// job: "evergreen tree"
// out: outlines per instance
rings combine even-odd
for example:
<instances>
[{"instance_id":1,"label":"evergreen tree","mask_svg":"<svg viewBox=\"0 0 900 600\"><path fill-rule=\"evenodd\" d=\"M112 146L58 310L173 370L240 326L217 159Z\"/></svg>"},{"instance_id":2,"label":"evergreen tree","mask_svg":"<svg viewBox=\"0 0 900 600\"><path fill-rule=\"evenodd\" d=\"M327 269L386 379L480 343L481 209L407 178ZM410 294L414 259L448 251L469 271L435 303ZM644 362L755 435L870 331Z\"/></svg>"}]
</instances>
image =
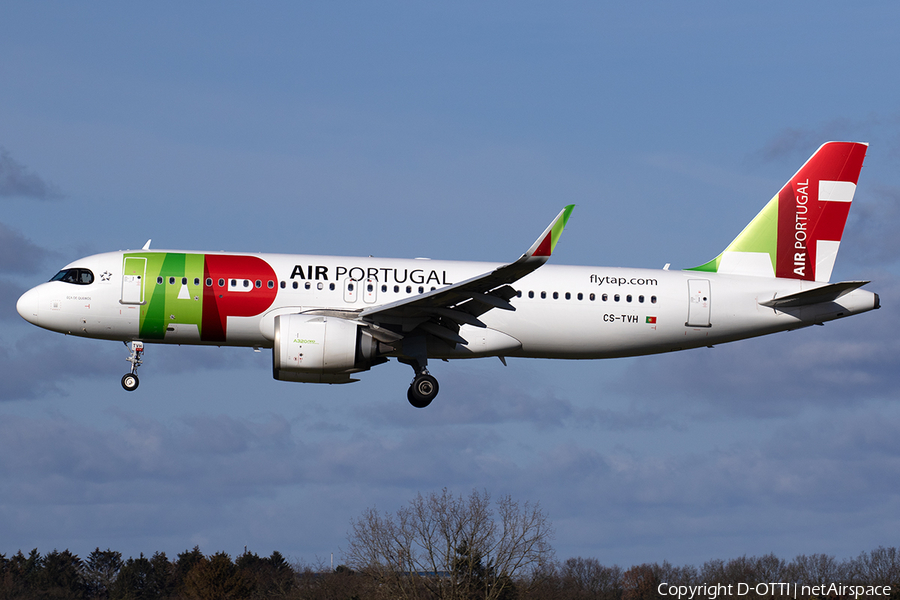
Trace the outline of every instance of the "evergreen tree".
<instances>
[{"instance_id":1,"label":"evergreen tree","mask_svg":"<svg viewBox=\"0 0 900 600\"><path fill-rule=\"evenodd\" d=\"M110 550L100 551L98 546L94 551L89 554L85 562L84 576L87 589L88 598L103 600L109 598L110 589L123 565L122 556L120 552Z\"/></svg>"}]
</instances>

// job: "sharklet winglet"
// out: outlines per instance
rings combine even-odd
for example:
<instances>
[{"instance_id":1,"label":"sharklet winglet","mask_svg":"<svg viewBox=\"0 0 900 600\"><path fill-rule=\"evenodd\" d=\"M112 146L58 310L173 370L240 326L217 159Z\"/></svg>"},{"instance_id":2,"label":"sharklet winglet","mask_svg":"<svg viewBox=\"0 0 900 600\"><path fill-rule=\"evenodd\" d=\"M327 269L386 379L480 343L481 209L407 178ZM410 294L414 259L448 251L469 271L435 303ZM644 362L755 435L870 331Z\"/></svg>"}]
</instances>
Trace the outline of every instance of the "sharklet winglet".
<instances>
[{"instance_id":1,"label":"sharklet winglet","mask_svg":"<svg viewBox=\"0 0 900 600\"><path fill-rule=\"evenodd\" d=\"M574 204L565 206L524 255L523 258L529 258L533 257L544 258L550 258L574 208Z\"/></svg>"}]
</instances>

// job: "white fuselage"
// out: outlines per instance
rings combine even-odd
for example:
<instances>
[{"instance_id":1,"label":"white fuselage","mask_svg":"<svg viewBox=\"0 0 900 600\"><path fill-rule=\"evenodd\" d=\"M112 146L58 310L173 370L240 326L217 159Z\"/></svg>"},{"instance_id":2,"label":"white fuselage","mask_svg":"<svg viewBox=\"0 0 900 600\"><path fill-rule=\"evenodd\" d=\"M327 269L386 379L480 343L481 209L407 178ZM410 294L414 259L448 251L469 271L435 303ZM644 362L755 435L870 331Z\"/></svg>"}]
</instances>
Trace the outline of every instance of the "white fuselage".
<instances>
[{"instance_id":1,"label":"white fuselage","mask_svg":"<svg viewBox=\"0 0 900 600\"><path fill-rule=\"evenodd\" d=\"M414 296L471 278L501 265L493 263L299 255L204 253L147 251L102 253L73 262L65 269L88 269L94 276L91 284L52 281L35 287L20 298L17 308L25 319L47 329L77 336L127 341L272 347L274 318L278 315L331 309L347 314ZM588 359L642 355L710 345L807 326L878 308L877 295L858 288L834 301L779 311L759 303L823 285L799 280L697 272L603 267L559 266L548 264L514 283L518 295L510 300L516 311L492 309L479 317L487 328L463 325L458 334L470 342L466 345L429 340L428 357L457 358L498 355L526 357ZM253 278L240 271L211 274L192 270L183 258L174 272L170 264L153 277L146 269L141 281L124 276L123 259L151 261L176 256L223 258L252 256L271 268L271 275ZM200 333L208 324L207 294L237 300L218 311L223 327L221 338L213 339ZM241 302L257 295L269 295L255 308L246 308ZM153 335L145 335L151 319L161 320ZM166 305L150 313L150 305L166 300Z\"/></svg>"}]
</instances>

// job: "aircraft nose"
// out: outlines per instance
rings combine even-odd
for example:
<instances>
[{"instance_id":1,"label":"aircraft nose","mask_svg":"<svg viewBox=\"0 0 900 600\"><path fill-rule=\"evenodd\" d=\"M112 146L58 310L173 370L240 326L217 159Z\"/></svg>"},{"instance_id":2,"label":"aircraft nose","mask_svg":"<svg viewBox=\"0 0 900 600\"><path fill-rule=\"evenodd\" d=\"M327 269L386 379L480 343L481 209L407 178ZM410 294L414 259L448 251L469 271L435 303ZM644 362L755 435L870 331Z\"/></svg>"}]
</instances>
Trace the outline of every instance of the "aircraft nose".
<instances>
[{"instance_id":1,"label":"aircraft nose","mask_svg":"<svg viewBox=\"0 0 900 600\"><path fill-rule=\"evenodd\" d=\"M17 311L23 319L33 324L37 324L39 304L39 292L35 289L31 289L26 292L18 299L16 307Z\"/></svg>"}]
</instances>

